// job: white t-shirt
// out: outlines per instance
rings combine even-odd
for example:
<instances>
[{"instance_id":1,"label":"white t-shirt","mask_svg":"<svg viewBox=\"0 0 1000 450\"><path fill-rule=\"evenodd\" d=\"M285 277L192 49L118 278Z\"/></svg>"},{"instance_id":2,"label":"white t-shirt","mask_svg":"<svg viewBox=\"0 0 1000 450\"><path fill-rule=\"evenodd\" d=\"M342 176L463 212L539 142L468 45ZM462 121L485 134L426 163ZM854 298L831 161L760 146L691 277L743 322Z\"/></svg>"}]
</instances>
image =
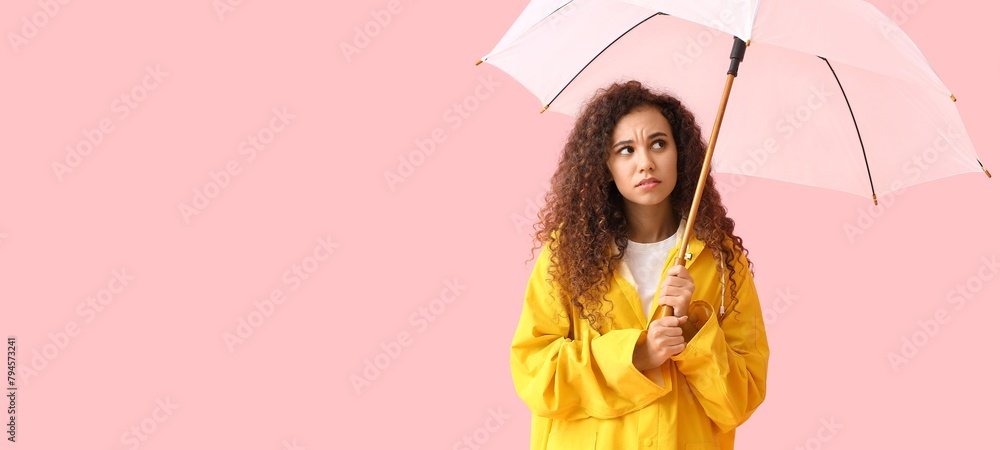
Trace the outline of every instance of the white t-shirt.
<instances>
[{"instance_id":1,"label":"white t-shirt","mask_svg":"<svg viewBox=\"0 0 1000 450\"><path fill-rule=\"evenodd\" d=\"M624 260L635 283L642 304L644 316L648 319L659 287L657 284L671 248L675 246L684 225L682 220L675 233L665 240L653 243L640 243L629 240L624 253Z\"/></svg>"}]
</instances>

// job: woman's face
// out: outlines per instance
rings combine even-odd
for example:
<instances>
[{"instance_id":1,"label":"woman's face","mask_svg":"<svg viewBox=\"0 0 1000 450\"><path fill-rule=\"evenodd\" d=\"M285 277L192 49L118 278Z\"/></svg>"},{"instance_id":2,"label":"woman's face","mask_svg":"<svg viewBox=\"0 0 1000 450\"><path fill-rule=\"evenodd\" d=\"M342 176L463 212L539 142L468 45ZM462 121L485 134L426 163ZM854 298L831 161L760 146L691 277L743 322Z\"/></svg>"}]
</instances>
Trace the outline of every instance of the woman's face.
<instances>
[{"instance_id":1,"label":"woman's face","mask_svg":"<svg viewBox=\"0 0 1000 450\"><path fill-rule=\"evenodd\" d=\"M643 106L622 117L616 125L612 133L612 143L607 164L618 190L623 196L627 204L652 206L660 204L667 199L675 186L677 179L677 150L669 122L658 109L652 106Z\"/></svg>"}]
</instances>

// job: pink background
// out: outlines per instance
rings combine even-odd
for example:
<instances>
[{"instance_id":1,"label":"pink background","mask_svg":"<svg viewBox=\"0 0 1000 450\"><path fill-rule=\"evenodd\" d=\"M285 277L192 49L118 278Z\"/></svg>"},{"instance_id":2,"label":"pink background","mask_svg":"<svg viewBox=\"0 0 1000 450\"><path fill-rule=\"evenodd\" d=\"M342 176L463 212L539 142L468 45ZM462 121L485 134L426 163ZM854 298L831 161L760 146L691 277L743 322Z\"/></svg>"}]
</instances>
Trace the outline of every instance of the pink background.
<instances>
[{"instance_id":1,"label":"pink background","mask_svg":"<svg viewBox=\"0 0 1000 450\"><path fill-rule=\"evenodd\" d=\"M17 447L26 449L81 448L453 448L467 436L484 449L527 448L530 413L513 390L507 355L531 266L529 229L515 221L534 219L533 204L546 187L571 120L558 114L539 115L540 102L497 68L472 64L493 47L527 2L403 1L367 45L348 59L341 49L389 2L242 2L221 18L210 0L178 2L68 2L15 51L8 38L44 9L34 0L9 0L2 7L0 111L4 142L0 160L0 335L17 337L19 366L37 371L19 373ZM875 214L860 237L844 234L871 201L836 192L754 179L724 199L754 262L772 350L766 401L737 433L740 448L984 448L995 434L996 377L993 338L1000 282L982 261L1000 253L995 221L999 183L971 173L909 189ZM989 44L996 11L972 0L873 1L887 15L907 5L896 17L959 99L958 106L983 162L1000 174L995 117L997 60ZM51 167L103 120L114 129L60 181ZM189 222L178 210L230 163L240 170ZM436 138L434 150L405 180L390 187L385 178L421 141ZM909 362L894 368L886 357L916 335L920 345ZM385 367L359 394L350 380L376 359ZM244 342L228 349L225 336L249 318L256 325ZM499 84L481 93L465 118L452 109L475 93L483 78ZM928 340L920 337L920 321L932 321L939 309L948 317ZM277 288L285 299L265 318L254 310ZM948 300L957 284L979 288L960 308ZM244 140L257 134L271 141L249 161ZM294 116L279 132L266 131L277 107ZM407 337L387 368L379 354L405 332ZM132 92L145 98L125 117L118 97ZM449 304L436 301L454 279L463 287ZM102 305L87 303L109 285L120 291ZM324 237L337 244L325 262L309 258L328 254L316 241ZM158 66L168 74L156 84L144 75ZM132 278L122 290L112 272L123 269ZM484 428L490 415L510 416L498 427ZM775 304L779 291L794 294L792 305ZM430 307L434 322L418 320L421 309ZM284 274L304 264L312 276ZM841 425L832 433L820 430L827 421ZM157 402L175 404L166 415Z\"/></svg>"}]
</instances>

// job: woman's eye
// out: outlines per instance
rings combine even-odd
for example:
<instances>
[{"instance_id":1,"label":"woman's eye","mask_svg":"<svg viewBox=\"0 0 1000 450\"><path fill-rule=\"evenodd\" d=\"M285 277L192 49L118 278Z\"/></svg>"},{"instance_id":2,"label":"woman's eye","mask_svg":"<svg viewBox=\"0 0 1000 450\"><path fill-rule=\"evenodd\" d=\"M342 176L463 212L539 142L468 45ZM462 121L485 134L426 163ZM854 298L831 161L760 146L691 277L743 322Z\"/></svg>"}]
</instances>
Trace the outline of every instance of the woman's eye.
<instances>
[{"instance_id":1,"label":"woman's eye","mask_svg":"<svg viewBox=\"0 0 1000 450\"><path fill-rule=\"evenodd\" d=\"M620 154L626 154L622 152L624 152L629 151L627 152L632 152L634 148L626 146L619 149L618 152Z\"/></svg>"},{"instance_id":2,"label":"woman's eye","mask_svg":"<svg viewBox=\"0 0 1000 450\"><path fill-rule=\"evenodd\" d=\"M658 140L654 142L653 147L656 148L665 148L666 146L666 142L663 140Z\"/></svg>"}]
</instances>

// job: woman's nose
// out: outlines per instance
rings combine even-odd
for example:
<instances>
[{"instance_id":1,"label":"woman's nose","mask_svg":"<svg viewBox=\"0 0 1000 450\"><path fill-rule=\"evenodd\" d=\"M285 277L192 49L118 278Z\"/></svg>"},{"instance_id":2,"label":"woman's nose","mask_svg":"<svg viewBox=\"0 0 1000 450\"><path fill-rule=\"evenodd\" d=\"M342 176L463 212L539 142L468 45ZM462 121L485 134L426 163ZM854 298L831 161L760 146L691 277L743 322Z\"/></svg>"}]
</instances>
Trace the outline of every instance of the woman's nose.
<instances>
[{"instance_id":1,"label":"woman's nose","mask_svg":"<svg viewBox=\"0 0 1000 450\"><path fill-rule=\"evenodd\" d=\"M649 171L653 169L652 159L648 151L644 148L642 149L637 149L636 152L638 169L641 171Z\"/></svg>"}]
</instances>

